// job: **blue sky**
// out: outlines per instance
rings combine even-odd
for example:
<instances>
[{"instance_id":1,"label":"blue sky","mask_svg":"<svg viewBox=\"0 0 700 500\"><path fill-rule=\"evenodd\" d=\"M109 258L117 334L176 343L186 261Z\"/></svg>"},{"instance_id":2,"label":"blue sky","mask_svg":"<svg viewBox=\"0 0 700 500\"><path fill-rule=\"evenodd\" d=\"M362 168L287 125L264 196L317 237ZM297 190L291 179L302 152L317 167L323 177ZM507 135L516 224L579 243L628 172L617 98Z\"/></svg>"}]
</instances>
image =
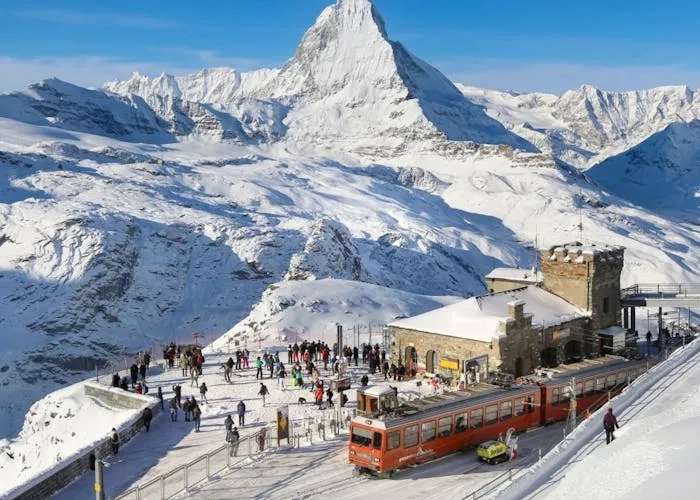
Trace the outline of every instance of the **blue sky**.
<instances>
[{"instance_id":1,"label":"blue sky","mask_svg":"<svg viewBox=\"0 0 700 500\"><path fill-rule=\"evenodd\" d=\"M624 90L682 83L700 88L700 66L698 62L700 2L626 0L571 2L536 0L530 2L458 0L374 0L386 22L389 36L457 81L465 84L521 91L546 91L558 93L585 83L612 90ZM0 0L0 91L15 90L46 77L55 76L75 83L95 87L107 80L128 77L133 70L154 76L162 71L178 74L210 66L231 66L242 70L279 66L292 55L302 35L330 0L207 0L175 2L162 0L105 2L79 0L11 2Z\"/></svg>"}]
</instances>

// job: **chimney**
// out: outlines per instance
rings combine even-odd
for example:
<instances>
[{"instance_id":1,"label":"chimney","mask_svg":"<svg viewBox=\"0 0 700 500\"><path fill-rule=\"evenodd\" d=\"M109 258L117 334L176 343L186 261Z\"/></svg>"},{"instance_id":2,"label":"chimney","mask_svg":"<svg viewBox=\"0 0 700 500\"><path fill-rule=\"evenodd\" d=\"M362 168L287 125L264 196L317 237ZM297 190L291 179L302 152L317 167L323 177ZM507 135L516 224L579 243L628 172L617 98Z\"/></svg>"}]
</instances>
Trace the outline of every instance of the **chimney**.
<instances>
[{"instance_id":1,"label":"chimney","mask_svg":"<svg viewBox=\"0 0 700 500\"><path fill-rule=\"evenodd\" d=\"M517 321L522 321L524 314L524 306L526 302L523 300L517 300L508 302L507 307L508 305L508 315L512 318Z\"/></svg>"}]
</instances>

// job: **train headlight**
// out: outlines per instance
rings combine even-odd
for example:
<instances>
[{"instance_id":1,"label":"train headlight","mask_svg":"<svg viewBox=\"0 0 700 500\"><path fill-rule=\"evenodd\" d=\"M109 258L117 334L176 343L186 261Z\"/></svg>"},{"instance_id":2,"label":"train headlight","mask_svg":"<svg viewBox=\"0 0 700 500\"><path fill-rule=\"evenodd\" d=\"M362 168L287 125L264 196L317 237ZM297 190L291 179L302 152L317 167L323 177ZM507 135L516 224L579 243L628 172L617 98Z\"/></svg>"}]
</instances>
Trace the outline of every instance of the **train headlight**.
<instances>
[{"instance_id":1,"label":"train headlight","mask_svg":"<svg viewBox=\"0 0 700 500\"><path fill-rule=\"evenodd\" d=\"M380 458L378 457L373 457L373 459L372 459L374 463L378 463L380 462Z\"/></svg>"},{"instance_id":2,"label":"train headlight","mask_svg":"<svg viewBox=\"0 0 700 500\"><path fill-rule=\"evenodd\" d=\"M354 450L350 450L349 453L352 455L356 455L356 452Z\"/></svg>"}]
</instances>

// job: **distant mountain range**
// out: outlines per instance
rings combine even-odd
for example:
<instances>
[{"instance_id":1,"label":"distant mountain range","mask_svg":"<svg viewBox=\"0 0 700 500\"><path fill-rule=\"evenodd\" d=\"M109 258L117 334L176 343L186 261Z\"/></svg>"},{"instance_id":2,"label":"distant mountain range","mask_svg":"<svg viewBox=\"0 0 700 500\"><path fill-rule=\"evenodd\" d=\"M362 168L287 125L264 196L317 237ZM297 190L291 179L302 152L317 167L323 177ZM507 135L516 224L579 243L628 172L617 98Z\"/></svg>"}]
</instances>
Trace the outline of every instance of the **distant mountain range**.
<instances>
[{"instance_id":1,"label":"distant mountain range","mask_svg":"<svg viewBox=\"0 0 700 500\"><path fill-rule=\"evenodd\" d=\"M207 69L187 76L134 77L92 91L54 79L35 84L23 92L0 95L0 335L5 348L0 357L0 406L6 413L0 436L15 434L31 401L90 370L94 361L120 363L119 355L158 341L189 338L195 330L223 343L322 334L341 322L379 324L450 301L433 296L465 296L486 291L482 277L495 266L533 266L535 241L541 246L578 239L627 247L623 282L688 282L700 280L697 93L681 86L626 93L608 93L586 86L559 97L545 94L514 94L457 85L388 36L383 20L369 0L341 0L324 10L283 68L240 73L228 68Z\"/></svg>"}]
</instances>

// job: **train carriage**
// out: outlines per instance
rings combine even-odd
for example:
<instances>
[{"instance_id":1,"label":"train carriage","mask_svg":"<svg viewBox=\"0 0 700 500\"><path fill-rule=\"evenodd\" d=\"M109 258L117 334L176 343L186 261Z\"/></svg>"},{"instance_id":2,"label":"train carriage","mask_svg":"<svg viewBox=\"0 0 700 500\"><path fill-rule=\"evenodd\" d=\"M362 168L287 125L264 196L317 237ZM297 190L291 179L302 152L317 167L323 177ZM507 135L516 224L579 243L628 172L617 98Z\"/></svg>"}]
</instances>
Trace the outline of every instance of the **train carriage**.
<instances>
[{"instance_id":1,"label":"train carriage","mask_svg":"<svg viewBox=\"0 0 700 500\"><path fill-rule=\"evenodd\" d=\"M609 356L601 359L588 361L553 372L548 377L537 380L530 378L509 388L480 384L471 385L466 389L431 396L399 404L395 390L389 387L371 387L358 390L358 416L352 419L348 449L349 460L359 470L385 476L402 467L426 461L470 447L505 434L509 428L521 431L567 418L571 407L571 380L574 376L578 413L596 409L604 404L609 395L615 395L647 369L647 363Z\"/></svg>"}]
</instances>

